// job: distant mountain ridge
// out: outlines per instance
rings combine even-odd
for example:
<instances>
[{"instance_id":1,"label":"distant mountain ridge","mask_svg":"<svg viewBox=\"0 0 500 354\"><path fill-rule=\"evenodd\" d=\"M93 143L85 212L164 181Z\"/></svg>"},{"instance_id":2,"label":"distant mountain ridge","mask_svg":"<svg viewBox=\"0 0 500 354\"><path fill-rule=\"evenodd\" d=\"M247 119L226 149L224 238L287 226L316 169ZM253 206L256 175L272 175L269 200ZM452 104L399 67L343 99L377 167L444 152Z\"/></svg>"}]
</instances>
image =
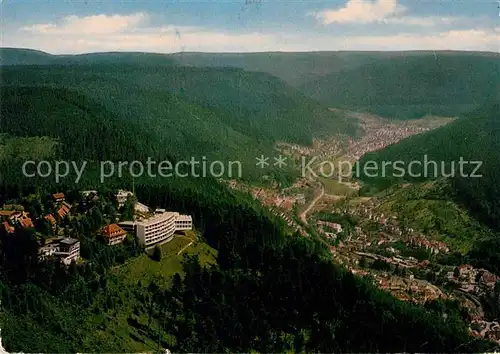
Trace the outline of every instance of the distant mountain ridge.
<instances>
[{"instance_id":1,"label":"distant mountain ridge","mask_svg":"<svg viewBox=\"0 0 500 354\"><path fill-rule=\"evenodd\" d=\"M253 72L261 72L273 75L299 90L304 94L328 106L370 112L389 118L404 119L418 118L428 114L437 115L456 116L476 108L490 100L498 98L500 90L500 54L492 52L428 51L378 52L353 52L349 51L321 52L207 53L191 52L168 54L125 52L94 53L74 55L55 55L26 49L2 48L0 65L139 65L144 67L155 66L179 66L221 68L233 67Z\"/></svg>"}]
</instances>

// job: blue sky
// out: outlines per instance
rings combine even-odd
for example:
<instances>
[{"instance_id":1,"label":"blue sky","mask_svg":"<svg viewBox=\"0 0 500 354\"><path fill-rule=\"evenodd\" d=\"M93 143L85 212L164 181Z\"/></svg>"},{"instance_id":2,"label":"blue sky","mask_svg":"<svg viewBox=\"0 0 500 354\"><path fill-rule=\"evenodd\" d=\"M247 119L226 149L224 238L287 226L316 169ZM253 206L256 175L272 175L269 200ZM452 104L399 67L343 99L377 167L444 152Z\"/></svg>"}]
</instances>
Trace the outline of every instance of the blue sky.
<instances>
[{"instance_id":1,"label":"blue sky","mask_svg":"<svg viewBox=\"0 0 500 354\"><path fill-rule=\"evenodd\" d=\"M500 51L500 28L499 21L500 3L495 0L337 0L324 1L306 0L301 1L287 0L191 0L145 0L67 1L3 0L1 7L2 23L2 46L31 48L59 54L105 51L142 51L167 53L185 51L228 52L342 50L381 50L442 49Z\"/></svg>"}]
</instances>

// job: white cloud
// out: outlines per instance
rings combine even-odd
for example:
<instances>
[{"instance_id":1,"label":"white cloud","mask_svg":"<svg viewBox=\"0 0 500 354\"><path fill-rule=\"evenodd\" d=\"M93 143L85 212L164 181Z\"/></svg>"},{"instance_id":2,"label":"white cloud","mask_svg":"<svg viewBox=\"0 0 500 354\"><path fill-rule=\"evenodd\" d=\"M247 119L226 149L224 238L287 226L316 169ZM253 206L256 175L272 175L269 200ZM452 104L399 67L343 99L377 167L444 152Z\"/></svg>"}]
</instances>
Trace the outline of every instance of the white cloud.
<instances>
[{"instance_id":1,"label":"white cloud","mask_svg":"<svg viewBox=\"0 0 500 354\"><path fill-rule=\"evenodd\" d=\"M73 16L75 15L65 17L61 23L57 24L39 24L23 27L20 29L35 34L46 34L62 36L65 35L86 34L90 34L94 35L101 34L119 33L128 29L134 28L139 25L143 24L148 19L145 13L137 13L130 15L114 15L108 16L103 14L83 17Z\"/></svg>"},{"instance_id":2,"label":"white cloud","mask_svg":"<svg viewBox=\"0 0 500 354\"><path fill-rule=\"evenodd\" d=\"M468 28L428 33L397 33L385 35L350 35L303 32L249 32L243 33L222 31L193 26L176 26L168 24L160 26L147 26L148 15L141 13L129 15L99 15L84 17L67 17L60 23L49 23L26 26L21 29L4 34L2 45L37 49L56 54L70 54L105 51L138 51L167 53L183 51L224 52L294 51L347 50L470 50L499 51L499 35L498 28ZM393 1L392 9L398 5Z\"/></svg>"},{"instance_id":3,"label":"white cloud","mask_svg":"<svg viewBox=\"0 0 500 354\"><path fill-rule=\"evenodd\" d=\"M379 0L375 1L365 0L349 0L344 7L339 9L325 10L311 14L321 21L325 24L338 23L374 23L406 12L407 10L404 6L398 5L397 0Z\"/></svg>"},{"instance_id":4,"label":"white cloud","mask_svg":"<svg viewBox=\"0 0 500 354\"><path fill-rule=\"evenodd\" d=\"M407 16L408 8L399 4L397 0L349 0L342 9L328 9L310 14L326 26L334 23L341 24L348 24L353 23L362 24L379 23L405 25L413 26L430 27L438 25L447 25L461 21L464 18L458 17L449 17L429 16L423 17L411 16Z\"/></svg>"}]
</instances>

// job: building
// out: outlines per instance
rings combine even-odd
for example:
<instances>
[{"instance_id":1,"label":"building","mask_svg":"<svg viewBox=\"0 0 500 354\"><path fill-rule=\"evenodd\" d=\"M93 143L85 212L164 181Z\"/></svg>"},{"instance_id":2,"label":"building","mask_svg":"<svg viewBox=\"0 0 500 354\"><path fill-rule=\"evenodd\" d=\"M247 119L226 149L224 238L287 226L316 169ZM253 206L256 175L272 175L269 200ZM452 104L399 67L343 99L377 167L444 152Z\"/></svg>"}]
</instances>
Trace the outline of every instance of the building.
<instances>
[{"instance_id":1,"label":"building","mask_svg":"<svg viewBox=\"0 0 500 354\"><path fill-rule=\"evenodd\" d=\"M123 242L126 236L126 231L116 224L110 224L103 228L102 233L108 245L115 245L119 243Z\"/></svg>"},{"instance_id":2,"label":"building","mask_svg":"<svg viewBox=\"0 0 500 354\"><path fill-rule=\"evenodd\" d=\"M92 199L95 197L97 197L98 192L95 190L89 190L85 191L82 191L80 192L83 198L87 198Z\"/></svg>"},{"instance_id":3,"label":"building","mask_svg":"<svg viewBox=\"0 0 500 354\"><path fill-rule=\"evenodd\" d=\"M39 248L39 259L42 260L46 259L50 257L56 257L60 259L63 264L68 265L73 261L77 261L80 257L80 243L78 240L70 238L61 238L57 239L53 239L43 246Z\"/></svg>"},{"instance_id":4,"label":"building","mask_svg":"<svg viewBox=\"0 0 500 354\"><path fill-rule=\"evenodd\" d=\"M138 240L139 244L148 247L157 243L172 239L175 232L175 225L176 213L170 212L166 212L161 214L157 214L150 218L138 221L127 221L119 223L119 226L126 231L134 234Z\"/></svg>"},{"instance_id":5,"label":"building","mask_svg":"<svg viewBox=\"0 0 500 354\"><path fill-rule=\"evenodd\" d=\"M136 202L134 206L134 208L135 212L142 213L144 214L149 213L149 207L139 202Z\"/></svg>"},{"instance_id":6,"label":"building","mask_svg":"<svg viewBox=\"0 0 500 354\"><path fill-rule=\"evenodd\" d=\"M148 247L160 242L169 241L173 238L174 232L182 230L188 230L192 229L192 220L191 216L185 215L181 215L175 212L165 212L161 213L158 213L151 217L150 218L136 221L128 221L120 222L119 226L124 230L135 235L141 245Z\"/></svg>"},{"instance_id":7,"label":"building","mask_svg":"<svg viewBox=\"0 0 500 354\"><path fill-rule=\"evenodd\" d=\"M0 210L0 218L3 219L10 219L13 214L17 212L10 210Z\"/></svg>"},{"instance_id":8,"label":"building","mask_svg":"<svg viewBox=\"0 0 500 354\"><path fill-rule=\"evenodd\" d=\"M21 227L26 228L34 228L34 225L31 219L27 216L23 216L19 221Z\"/></svg>"},{"instance_id":9,"label":"building","mask_svg":"<svg viewBox=\"0 0 500 354\"><path fill-rule=\"evenodd\" d=\"M52 194L52 199L56 202L61 202L65 201L65 195L62 193L54 193L56 194Z\"/></svg>"},{"instance_id":10,"label":"building","mask_svg":"<svg viewBox=\"0 0 500 354\"><path fill-rule=\"evenodd\" d=\"M121 208L125 203L130 196L133 196L133 193L129 191L121 190L120 189L116 195L116 196L118 204L119 207Z\"/></svg>"},{"instance_id":11,"label":"building","mask_svg":"<svg viewBox=\"0 0 500 354\"><path fill-rule=\"evenodd\" d=\"M4 220L14 222L18 221L23 215L23 213L19 211L11 210L0 210L0 220Z\"/></svg>"},{"instance_id":12,"label":"building","mask_svg":"<svg viewBox=\"0 0 500 354\"><path fill-rule=\"evenodd\" d=\"M192 230L193 225L192 218L190 215L184 215L176 213L175 225L176 231L179 231Z\"/></svg>"},{"instance_id":13,"label":"building","mask_svg":"<svg viewBox=\"0 0 500 354\"><path fill-rule=\"evenodd\" d=\"M58 249L55 253L56 256L60 258L63 263L67 265L71 264L72 261L77 261L80 257L80 242L76 239L69 238L65 238L59 241Z\"/></svg>"},{"instance_id":14,"label":"building","mask_svg":"<svg viewBox=\"0 0 500 354\"><path fill-rule=\"evenodd\" d=\"M51 225L53 231L57 230L56 229L57 223L55 217L51 214L49 214L45 216L45 220L47 220Z\"/></svg>"},{"instance_id":15,"label":"building","mask_svg":"<svg viewBox=\"0 0 500 354\"><path fill-rule=\"evenodd\" d=\"M14 227L10 225L7 221L6 221L2 223L3 227L7 233L13 233L15 231Z\"/></svg>"},{"instance_id":16,"label":"building","mask_svg":"<svg viewBox=\"0 0 500 354\"><path fill-rule=\"evenodd\" d=\"M59 249L59 240L54 240L50 242L39 248L39 260L43 260L55 255L55 254Z\"/></svg>"},{"instance_id":17,"label":"building","mask_svg":"<svg viewBox=\"0 0 500 354\"><path fill-rule=\"evenodd\" d=\"M63 202L57 212L59 217L62 219L64 219L64 217L70 213L71 206L68 204L69 203Z\"/></svg>"}]
</instances>

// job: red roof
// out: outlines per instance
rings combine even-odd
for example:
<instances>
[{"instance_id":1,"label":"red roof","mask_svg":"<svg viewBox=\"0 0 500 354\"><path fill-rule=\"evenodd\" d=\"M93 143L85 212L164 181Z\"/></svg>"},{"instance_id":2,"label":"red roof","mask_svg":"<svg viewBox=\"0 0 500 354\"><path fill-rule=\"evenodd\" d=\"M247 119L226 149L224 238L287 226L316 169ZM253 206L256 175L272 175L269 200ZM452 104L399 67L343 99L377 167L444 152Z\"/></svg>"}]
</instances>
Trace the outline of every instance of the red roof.
<instances>
[{"instance_id":1,"label":"red roof","mask_svg":"<svg viewBox=\"0 0 500 354\"><path fill-rule=\"evenodd\" d=\"M58 213L58 215L62 218L68 214L70 210L67 206L63 205L59 208Z\"/></svg>"},{"instance_id":2,"label":"red roof","mask_svg":"<svg viewBox=\"0 0 500 354\"><path fill-rule=\"evenodd\" d=\"M64 193L54 193L56 194L52 194L52 196L55 200L64 199L65 199L65 197Z\"/></svg>"},{"instance_id":3,"label":"red roof","mask_svg":"<svg viewBox=\"0 0 500 354\"><path fill-rule=\"evenodd\" d=\"M120 237L126 234L126 233L119 225L115 224L112 224L105 226L102 231L105 237L112 238Z\"/></svg>"},{"instance_id":4,"label":"red roof","mask_svg":"<svg viewBox=\"0 0 500 354\"><path fill-rule=\"evenodd\" d=\"M14 232L14 227L13 227L7 222L3 222L2 224L7 232L10 233Z\"/></svg>"},{"instance_id":5,"label":"red roof","mask_svg":"<svg viewBox=\"0 0 500 354\"><path fill-rule=\"evenodd\" d=\"M32 221L29 217L25 217L20 220L22 227L27 228L33 228L34 226L34 225Z\"/></svg>"},{"instance_id":6,"label":"red roof","mask_svg":"<svg viewBox=\"0 0 500 354\"><path fill-rule=\"evenodd\" d=\"M54 225L55 223L56 225L56 221L53 215L51 214L47 214L49 215L45 216L45 219L50 222L50 223Z\"/></svg>"}]
</instances>

